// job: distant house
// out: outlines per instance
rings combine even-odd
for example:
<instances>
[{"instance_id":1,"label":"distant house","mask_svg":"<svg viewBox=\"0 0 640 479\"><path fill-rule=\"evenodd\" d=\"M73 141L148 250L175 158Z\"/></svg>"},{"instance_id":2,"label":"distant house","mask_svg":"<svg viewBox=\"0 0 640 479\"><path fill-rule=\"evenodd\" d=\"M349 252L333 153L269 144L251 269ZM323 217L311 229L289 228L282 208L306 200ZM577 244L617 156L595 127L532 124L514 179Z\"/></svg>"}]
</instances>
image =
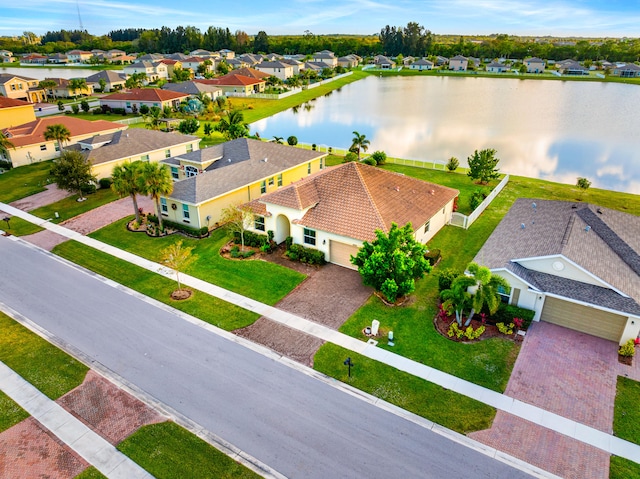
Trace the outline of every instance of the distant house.
<instances>
[{"instance_id":1,"label":"distant house","mask_svg":"<svg viewBox=\"0 0 640 479\"><path fill-rule=\"evenodd\" d=\"M416 240L426 243L450 220L458 191L453 189L377 168L357 162L351 162L325 169L268 194L255 199L249 205L255 213L254 232L274 231L274 240L279 243L292 236L294 243L322 251L327 261L349 268L355 268L350 261L351 255L356 255L363 242L374 240L376 230L389 231L393 222L401 226L411 222Z\"/></svg>"},{"instance_id":2,"label":"distant house","mask_svg":"<svg viewBox=\"0 0 640 479\"><path fill-rule=\"evenodd\" d=\"M47 60L48 63L57 64L65 64L69 63L69 61L67 55L61 53L57 53L49 56Z\"/></svg>"},{"instance_id":3,"label":"distant house","mask_svg":"<svg viewBox=\"0 0 640 479\"><path fill-rule=\"evenodd\" d=\"M163 85L163 89L175 92L188 94L193 97L197 97L200 95L204 95L213 100L223 95L222 89L218 87L193 81L184 81L186 82L172 83L167 83Z\"/></svg>"},{"instance_id":4,"label":"distant house","mask_svg":"<svg viewBox=\"0 0 640 479\"><path fill-rule=\"evenodd\" d=\"M34 53L23 56L21 59L21 63L32 64L41 64L39 65L46 64L48 61L48 57L39 54Z\"/></svg>"},{"instance_id":5,"label":"distant house","mask_svg":"<svg viewBox=\"0 0 640 479\"><path fill-rule=\"evenodd\" d=\"M104 92L110 92L120 90L124 88L127 79L122 75L112 70L103 70L87 77L86 80L87 84L93 85L93 90L100 89L100 80L103 79L105 83L105 87Z\"/></svg>"},{"instance_id":6,"label":"distant house","mask_svg":"<svg viewBox=\"0 0 640 479\"><path fill-rule=\"evenodd\" d=\"M145 105L150 108L154 106L163 109L167 107L174 109L179 107L181 101L189 98L189 94L176 92L154 88L146 88L144 89L132 89L128 91L110 94L104 97L100 98L100 106L104 105L113 108L121 108L128 112L139 111L141 106Z\"/></svg>"},{"instance_id":7,"label":"distant house","mask_svg":"<svg viewBox=\"0 0 640 479\"><path fill-rule=\"evenodd\" d=\"M18 167L59 157L60 149L56 141L44 139L44 133L48 125L63 124L70 132L70 139L65 143L64 147L76 144L80 141L98 135L126 129L126 125L101 120L93 121L84 120L70 116L54 116L52 117L44 117L30 122L5 129L4 133L13 144L15 148L10 148L8 154L13 167Z\"/></svg>"},{"instance_id":8,"label":"distant house","mask_svg":"<svg viewBox=\"0 0 640 479\"><path fill-rule=\"evenodd\" d=\"M618 77L627 78L640 77L640 66L631 63L621 66L617 66L613 68L613 75Z\"/></svg>"},{"instance_id":9,"label":"distant house","mask_svg":"<svg viewBox=\"0 0 640 479\"><path fill-rule=\"evenodd\" d=\"M144 73L146 76L149 82L154 82L160 79L168 79L169 77L167 65L161 61L149 62L151 61L140 61L127 65L123 69L123 71L128 77L134 74Z\"/></svg>"},{"instance_id":10,"label":"distant house","mask_svg":"<svg viewBox=\"0 0 640 479\"><path fill-rule=\"evenodd\" d=\"M396 68L396 64L395 61L394 61L389 58L384 56L380 56L377 61L377 68L382 69L392 69Z\"/></svg>"},{"instance_id":11,"label":"distant house","mask_svg":"<svg viewBox=\"0 0 640 479\"><path fill-rule=\"evenodd\" d=\"M93 94L93 85L88 83L83 88L71 88L71 80L63 78L44 78L46 80L55 82L55 86L53 86L47 90L47 95L56 98L72 98L80 96L88 96Z\"/></svg>"},{"instance_id":12,"label":"distant house","mask_svg":"<svg viewBox=\"0 0 640 479\"><path fill-rule=\"evenodd\" d=\"M39 87L40 80L28 77L0 73L0 95L8 98L19 99L32 103L45 102L47 98L45 89Z\"/></svg>"},{"instance_id":13,"label":"distant house","mask_svg":"<svg viewBox=\"0 0 640 479\"><path fill-rule=\"evenodd\" d=\"M92 166L92 173L99 178L110 177L114 167L128 161L158 162L167 158L197 150L201 139L197 137L178 133L169 133L141 128L135 128L130 130L107 133L87 138L82 141L78 142L87 160Z\"/></svg>"},{"instance_id":14,"label":"distant house","mask_svg":"<svg viewBox=\"0 0 640 479\"><path fill-rule=\"evenodd\" d=\"M490 73L501 73L508 72L510 68L506 65L502 63L498 62L493 62L487 65L486 66L486 71Z\"/></svg>"},{"instance_id":15,"label":"distant house","mask_svg":"<svg viewBox=\"0 0 640 479\"><path fill-rule=\"evenodd\" d=\"M206 65L205 63L206 59L199 57L195 57L193 56L181 61L182 67L184 69L190 69L194 75L198 73L198 70L201 65ZM206 71L210 73L213 71L213 67L214 63L210 62L212 64L207 66Z\"/></svg>"},{"instance_id":16,"label":"distant house","mask_svg":"<svg viewBox=\"0 0 640 479\"><path fill-rule=\"evenodd\" d=\"M316 62L321 62L327 64L329 68L333 68L338 65L338 60L335 56L333 52L326 50L322 50L324 51L313 53L311 61Z\"/></svg>"},{"instance_id":17,"label":"distant house","mask_svg":"<svg viewBox=\"0 0 640 479\"><path fill-rule=\"evenodd\" d=\"M0 50L0 63L10 63L14 61L13 54L11 51L5 50Z\"/></svg>"},{"instance_id":18,"label":"distant house","mask_svg":"<svg viewBox=\"0 0 640 479\"><path fill-rule=\"evenodd\" d=\"M259 63L263 60L262 56L258 54L246 53L235 58L236 61L242 62L251 67L258 63Z\"/></svg>"},{"instance_id":19,"label":"distant house","mask_svg":"<svg viewBox=\"0 0 640 479\"><path fill-rule=\"evenodd\" d=\"M433 62L430 61L423 58L417 60L410 64L409 69L414 70L422 71L425 70L432 70L434 66Z\"/></svg>"},{"instance_id":20,"label":"distant house","mask_svg":"<svg viewBox=\"0 0 640 479\"><path fill-rule=\"evenodd\" d=\"M176 155L163 161L171 168L172 175L175 181L172 193L161 198L162 215L175 222L184 223L197 228L212 227L221 220L223 208L248 202L321 170L326 153L322 153L279 144L244 138L241 138L190 153Z\"/></svg>"},{"instance_id":21,"label":"distant house","mask_svg":"<svg viewBox=\"0 0 640 479\"><path fill-rule=\"evenodd\" d=\"M292 67L293 75L299 75L304 66L304 63L294 59L283 59L279 61L281 62Z\"/></svg>"},{"instance_id":22,"label":"distant house","mask_svg":"<svg viewBox=\"0 0 640 479\"><path fill-rule=\"evenodd\" d=\"M257 78L245 76L232 71L228 74L217 78L209 79L199 79L193 80L196 82L219 87L226 96L249 96L256 93L260 93L264 92L266 84L265 80Z\"/></svg>"},{"instance_id":23,"label":"distant house","mask_svg":"<svg viewBox=\"0 0 640 479\"><path fill-rule=\"evenodd\" d=\"M504 302L536 311L534 320L549 322L613 341L618 344L637 337L640 331L640 217L590 204L561 201L521 199L516 201L476 255L475 261L506 279L512 288L509 292L502 291L501 295Z\"/></svg>"},{"instance_id":24,"label":"distant house","mask_svg":"<svg viewBox=\"0 0 640 479\"><path fill-rule=\"evenodd\" d=\"M544 61L537 57L533 57L524 60L523 64L527 67L527 73L542 73L545 71L546 65Z\"/></svg>"},{"instance_id":25,"label":"distant house","mask_svg":"<svg viewBox=\"0 0 640 479\"><path fill-rule=\"evenodd\" d=\"M230 60L235 58L235 52L229 49L222 49L217 52L221 57L225 59Z\"/></svg>"},{"instance_id":26,"label":"distant house","mask_svg":"<svg viewBox=\"0 0 640 479\"><path fill-rule=\"evenodd\" d=\"M353 54L350 54L345 56L338 58L338 65L344 68L354 68L358 66L363 59L357 55Z\"/></svg>"},{"instance_id":27,"label":"distant house","mask_svg":"<svg viewBox=\"0 0 640 479\"><path fill-rule=\"evenodd\" d=\"M69 63L80 63L88 61L93 55L90 51L86 51L80 50L75 49L67 52L66 54Z\"/></svg>"},{"instance_id":28,"label":"distant house","mask_svg":"<svg viewBox=\"0 0 640 479\"><path fill-rule=\"evenodd\" d=\"M589 71L586 67L582 66L579 62L571 60L572 61L563 62L561 66L557 69L564 75L589 75Z\"/></svg>"},{"instance_id":29,"label":"distant house","mask_svg":"<svg viewBox=\"0 0 640 479\"><path fill-rule=\"evenodd\" d=\"M449 63L449 59L445 57L441 56L437 56L436 59L436 66L441 66L446 65Z\"/></svg>"},{"instance_id":30,"label":"distant house","mask_svg":"<svg viewBox=\"0 0 640 479\"><path fill-rule=\"evenodd\" d=\"M288 64L281 61L264 61L260 63L255 65L255 69L256 69L271 76L275 76L281 80L286 80L294 75L294 67Z\"/></svg>"},{"instance_id":31,"label":"distant house","mask_svg":"<svg viewBox=\"0 0 640 479\"><path fill-rule=\"evenodd\" d=\"M458 71L466 71L468 67L468 58L461 55L457 55L449 60L449 70Z\"/></svg>"},{"instance_id":32,"label":"distant house","mask_svg":"<svg viewBox=\"0 0 640 479\"><path fill-rule=\"evenodd\" d=\"M33 104L25 101L0 96L0 130L24 124L36 120Z\"/></svg>"}]
</instances>

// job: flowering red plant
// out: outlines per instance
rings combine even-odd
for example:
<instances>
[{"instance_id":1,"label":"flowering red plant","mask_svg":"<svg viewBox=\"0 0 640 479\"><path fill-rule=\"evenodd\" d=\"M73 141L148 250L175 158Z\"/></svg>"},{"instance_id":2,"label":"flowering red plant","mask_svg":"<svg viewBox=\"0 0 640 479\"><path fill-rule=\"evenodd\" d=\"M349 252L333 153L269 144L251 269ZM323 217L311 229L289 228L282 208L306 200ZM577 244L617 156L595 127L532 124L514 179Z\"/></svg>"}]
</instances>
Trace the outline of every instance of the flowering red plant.
<instances>
[{"instance_id":1,"label":"flowering red plant","mask_svg":"<svg viewBox=\"0 0 640 479\"><path fill-rule=\"evenodd\" d=\"M522 327L524 322L523 319L514 317L513 320L514 325L518 328L520 328Z\"/></svg>"}]
</instances>

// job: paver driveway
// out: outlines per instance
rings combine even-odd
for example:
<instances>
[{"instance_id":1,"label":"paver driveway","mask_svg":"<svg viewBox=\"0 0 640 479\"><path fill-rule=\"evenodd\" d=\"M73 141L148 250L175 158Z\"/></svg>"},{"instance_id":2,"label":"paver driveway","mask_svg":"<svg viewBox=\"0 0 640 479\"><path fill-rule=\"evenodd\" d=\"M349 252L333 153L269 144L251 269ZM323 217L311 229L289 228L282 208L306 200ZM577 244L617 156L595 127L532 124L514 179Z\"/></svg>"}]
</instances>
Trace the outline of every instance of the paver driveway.
<instances>
[{"instance_id":1,"label":"paver driveway","mask_svg":"<svg viewBox=\"0 0 640 479\"><path fill-rule=\"evenodd\" d=\"M612 432L613 413L617 376L627 374L631 377L638 373L636 369L618 364L616 343L548 323L539 322L532 325L524 341L505 393L510 396L608 433ZM580 479L597 478L608 479L609 467L609 455L602 451L505 413L498 412L491 429L474 433L471 437L563 477Z\"/></svg>"}]
</instances>

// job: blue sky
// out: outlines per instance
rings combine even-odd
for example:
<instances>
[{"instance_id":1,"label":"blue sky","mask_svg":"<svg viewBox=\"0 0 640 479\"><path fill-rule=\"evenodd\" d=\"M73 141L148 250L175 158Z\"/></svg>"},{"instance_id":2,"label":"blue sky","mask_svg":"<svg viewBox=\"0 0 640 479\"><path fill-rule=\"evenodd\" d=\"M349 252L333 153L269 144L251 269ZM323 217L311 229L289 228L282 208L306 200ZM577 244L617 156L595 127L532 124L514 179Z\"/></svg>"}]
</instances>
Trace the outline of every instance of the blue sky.
<instances>
[{"instance_id":1,"label":"blue sky","mask_svg":"<svg viewBox=\"0 0 640 479\"><path fill-rule=\"evenodd\" d=\"M152 28L163 26L192 25L204 30L210 25L245 31L252 35L263 29L270 35L285 34L302 34L307 29L315 34L341 33L374 34L386 25L404 26L410 21L416 21L437 34L480 34L503 33L519 35L640 37L640 0L287 0L244 0L207 2L200 0L77 0L84 28L93 34L104 34L113 29L132 27ZM0 16L0 35L21 35L23 31L32 31L39 35L50 30L77 29L79 25L76 0L23 0L3 3Z\"/></svg>"}]
</instances>

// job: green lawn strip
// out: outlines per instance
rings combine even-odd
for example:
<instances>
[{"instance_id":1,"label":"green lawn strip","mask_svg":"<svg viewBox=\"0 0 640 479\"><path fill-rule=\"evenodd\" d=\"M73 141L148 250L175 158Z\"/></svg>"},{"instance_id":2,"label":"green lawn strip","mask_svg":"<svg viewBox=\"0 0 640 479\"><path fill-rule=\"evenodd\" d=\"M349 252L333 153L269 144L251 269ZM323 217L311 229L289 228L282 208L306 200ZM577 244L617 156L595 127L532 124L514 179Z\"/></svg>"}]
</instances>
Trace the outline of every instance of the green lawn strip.
<instances>
[{"instance_id":1,"label":"green lawn strip","mask_svg":"<svg viewBox=\"0 0 640 479\"><path fill-rule=\"evenodd\" d=\"M495 409L477 401L384 364L330 343L326 343L319 349L314 358L314 369L418 415L463 434L488 428L495 415ZM347 367L342 363L347 357L351 357L353 363L351 379L348 376Z\"/></svg>"},{"instance_id":2,"label":"green lawn strip","mask_svg":"<svg viewBox=\"0 0 640 479\"><path fill-rule=\"evenodd\" d=\"M56 399L82 383L88 368L42 338L29 330L0 311L0 360L51 399Z\"/></svg>"},{"instance_id":3,"label":"green lawn strip","mask_svg":"<svg viewBox=\"0 0 640 479\"><path fill-rule=\"evenodd\" d=\"M143 426L117 446L118 449L158 479L220 479L259 478L260 476L188 431L172 422L166 422L157 424Z\"/></svg>"},{"instance_id":4,"label":"green lawn strip","mask_svg":"<svg viewBox=\"0 0 640 479\"><path fill-rule=\"evenodd\" d=\"M108 479L104 475L99 472L95 467L91 466L90 467L86 469L81 473L74 478L75 479Z\"/></svg>"},{"instance_id":5,"label":"green lawn strip","mask_svg":"<svg viewBox=\"0 0 640 479\"><path fill-rule=\"evenodd\" d=\"M15 217L11 217L9 224L9 228L6 227L8 223L4 222L0 223L0 228L8 231L15 236L23 236L33 234L44 230L44 229L30 222L14 216Z\"/></svg>"},{"instance_id":6,"label":"green lawn strip","mask_svg":"<svg viewBox=\"0 0 640 479\"><path fill-rule=\"evenodd\" d=\"M9 203L43 191L48 183L49 174L52 164L51 160L46 162L36 163L15 168L0 174L0 202Z\"/></svg>"},{"instance_id":7,"label":"green lawn strip","mask_svg":"<svg viewBox=\"0 0 640 479\"><path fill-rule=\"evenodd\" d=\"M124 227L129 219L123 219L93 233L89 236L104 242L154 261L158 261L161 250L179 240L183 241L184 246L194 246L193 254L199 257L185 272L195 277L267 304L274 305L283 298L304 279L304 275L288 268L261 260L232 260L221 257L219 253L220 248L229 240L224 229L219 229L212 232L210 238L200 239L190 239L175 235L159 238L152 238L142 233L131 233Z\"/></svg>"},{"instance_id":8,"label":"green lawn strip","mask_svg":"<svg viewBox=\"0 0 640 479\"><path fill-rule=\"evenodd\" d=\"M175 301L170 298L171 293L177 288L177 283L174 281L92 248L74 241L68 241L55 247L53 252L73 262L143 294L216 326L229 331L250 325L258 318L256 314L196 290L188 300Z\"/></svg>"},{"instance_id":9,"label":"green lawn strip","mask_svg":"<svg viewBox=\"0 0 640 479\"><path fill-rule=\"evenodd\" d=\"M615 400L613 428L614 435L621 438L636 444L640 444L640 404L637 402L640 397L640 382L624 377L618 375L617 382L617 391Z\"/></svg>"},{"instance_id":10,"label":"green lawn strip","mask_svg":"<svg viewBox=\"0 0 640 479\"><path fill-rule=\"evenodd\" d=\"M632 479L640 477L640 464L617 456L612 456L610 460L610 466L609 479Z\"/></svg>"},{"instance_id":11,"label":"green lawn strip","mask_svg":"<svg viewBox=\"0 0 640 479\"><path fill-rule=\"evenodd\" d=\"M31 416L9 397L0 390L0 433L8 429L14 425Z\"/></svg>"},{"instance_id":12,"label":"green lawn strip","mask_svg":"<svg viewBox=\"0 0 640 479\"><path fill-rule=\"evenodd\" d=\"M95 194L85 195L86 201L78 202L79 195L75 194L56 202L30 211L30 213L43 219L50 219L54 223L59 223L108 203L115 201L118 197L110 188L98 189ZM59 219L54 216L57 211L59 215Z\"/></svg>"},{"instance_id":13,"label":"green lawn strip","mask_svg":"<svg viewBox=\"0 0 640 479\"><path fill-rule=\"evenodd\" d=\"M134 118L139 118L143 116L140 114L131 114L125 115L110 113L103 113L97 114L81 112L77 114L69 113L65 116L91 121L102 120L113 122L117 122L120 120L128 120ZM93 107L91 110L95 109L97 107Z\"/></svg>"}]
</instances>

